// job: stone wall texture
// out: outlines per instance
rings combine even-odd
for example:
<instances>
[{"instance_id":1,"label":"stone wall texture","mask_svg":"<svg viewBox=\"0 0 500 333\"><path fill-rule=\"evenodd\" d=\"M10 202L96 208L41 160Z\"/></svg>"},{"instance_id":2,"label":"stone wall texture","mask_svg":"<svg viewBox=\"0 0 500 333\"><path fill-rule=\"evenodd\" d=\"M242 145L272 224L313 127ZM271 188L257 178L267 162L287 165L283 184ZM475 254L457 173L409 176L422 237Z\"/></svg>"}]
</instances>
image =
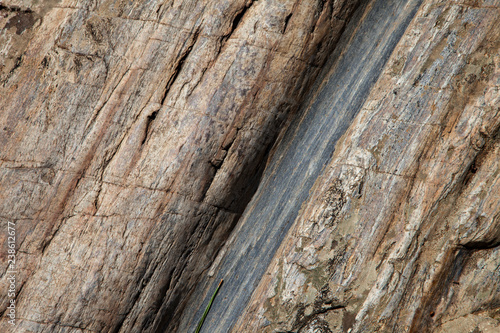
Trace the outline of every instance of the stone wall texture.
<instances>
[{"instance_id":1,"label":"stone wall texture","mask_svg":"<svg viewBox=\"0 0 500 333\"><path fill-rule=\"evenodd\" d=\"M225 281L201 332L426 332L491 333L500 332L500 0L59 0L1 0L0 5L0 326L1 332L192 332L220 279ZM10 221L16 225L16 326L9 323L7 228Z\"/></svg>"}]
</instances>

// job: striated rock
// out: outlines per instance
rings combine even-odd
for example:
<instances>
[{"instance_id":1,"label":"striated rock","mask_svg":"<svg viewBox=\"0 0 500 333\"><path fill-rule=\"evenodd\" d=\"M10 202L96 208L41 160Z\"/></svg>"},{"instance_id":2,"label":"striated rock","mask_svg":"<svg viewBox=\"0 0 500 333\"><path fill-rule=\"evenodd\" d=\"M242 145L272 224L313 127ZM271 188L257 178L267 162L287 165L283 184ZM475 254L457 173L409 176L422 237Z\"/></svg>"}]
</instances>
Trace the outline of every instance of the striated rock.
<instances>
[{"instance_id":1,"label":"striated rock","mask_svg":"<svg viewBox=\"0 0 500 333\"><path fill-rule=\"evenodd\" d=\"M330 162L316 182L309 197L274 258L234 331L301 332L496 332L500 329L499 307L500 303L500 224L499 214L500 126L500 48L499 2L450 2L424 1L356 118L337 145Z\"/></svg>"},{"instance_id":2,"label":"striated rock","mask_svg":"<svg viewBox=\"0 0 500 333\"><path fill-rule=\"evenodd\" d=\"M16 241L16 325L9 324L9 294L0 292L0 332L192 332L221 277L224 281L203 328L203 332L494 332L500 330L500 27L500 1L372 0L256 0L212 1L180 0L159 1L77 0L44 1L10 0L0 3L0 224L3 231L15 223ZM0 290L9 290L7 250L1 251ZM8 244L8 232L1 232L0 242Z\"/></svg>"},{"instance_id":3,"label":"striated rock","mask_svg":"<svg viewBox=\"0 0 500 333\"><path fill-rule=\"evenodd\" d=\"M2 317L0 331L62 332L73 331L118 332L143 332L162 331L168 325L176 325L176 318L185 305L186 296L212 262L256 188L268 153L288 115L294 112L335 45L357 2L352 0L338 1L88 1L66 0L34 3L14 0L1 2L2 45L0 123L0 212L2 228L6 230L8 222L16 223L17 243L17 324L13 327ZM0 311L5 314L9 298L2 292ZM5 276L8 262L2 259L1 273ZM8 283L3 277L0 288L7 291ZM1 233L2 244L6 242L7 234Z\"/></svg>"},{"instance_id":4,"label":"striated rock","mask_svg":"<svg viewBox=\"0 0 500 333\"><path fill-rule=\"evenodd\" d=\"M207 332L219 330L225 332L230 330L247 304L250 297L291 225L297 217L302 204L307 198L316 179L321 173L323 167L331 158L336 142L346 130L365 101L372 86L419 5L418 1L400 2L375 1L362 7L352 20L337 48L330 58L334 62L329 63L325 69L330 68L324 75L323 84L313 87L311 95L303 105L305 110L293 121L275 150L275 154L268 164L261 180L260 187L246 209L229 241L208 273L199 284L188 307L181 318L181 331L194 330L195 319L201 317L210 296L220 280L224 279L224 286L220 291L204 326ZM301 282L299 276L284 292L293 295L296 284ZM284 321L292 321L289 309L285 307L283 311ZM284 331L297 330L296 324L291 323ZM332 192L331 199L333 203L337 194ZM193 301L205 298L205 303ZM272 276L276 277L276 272L271 272ZM252 327L250 333L258 328ZM312 246L311 252L317 250Z\"/></svg>"}]
</instances>

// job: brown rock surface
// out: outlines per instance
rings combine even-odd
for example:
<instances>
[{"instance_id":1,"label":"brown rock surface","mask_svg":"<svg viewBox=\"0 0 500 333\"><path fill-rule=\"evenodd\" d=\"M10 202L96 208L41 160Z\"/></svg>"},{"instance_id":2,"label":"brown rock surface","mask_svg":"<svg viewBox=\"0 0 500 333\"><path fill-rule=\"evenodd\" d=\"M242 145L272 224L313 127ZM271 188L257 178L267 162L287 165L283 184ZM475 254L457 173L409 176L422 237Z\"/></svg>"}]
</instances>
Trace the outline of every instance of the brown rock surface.
<instances>
[{"instance_id":1,"label":"brown rock surface","mask_svg":"<svg viewBox=\"0 0 500 333\"><path fill-rule=\"evenodd\" d=\"M264 173L270 149L277 156L285 151L279 138L308 106L306 93L324 65L336 45L358 2L353 0L253 0L215 1L177 0L165 1L77 0L43 1L11 0L0 3L0 227L5 231L9 221L16 223L16 327L7 323L7 250L1 252L0 332L152 332L175 331L187 305L202 303L194 289L207 274L218 254L221 259L236 243L224 245L236 224L245 220L245 210ZM339 141L263 277L244 312L237 316L233 332L499 332L500 324L500 0L452 1L423 0L379 77L367 77L376 81L354 120ZM7 244L7 232L0 232L0 242ZM364 9L377 1L363 1Z\"/></svg>"},{"instance_id":2,"label":"brown rock surface","mask_svg":"<svg viewBox=\"0 0 500 333\"><path fill-rule=\"evenodd\" d=\"M33 3L3 0L1 7L2 49L0 121L0 213L3 230L11 220L17 224L17 331L48 332L84 331L107 332L143 332L161 330L183 306L183 298L214 258L256 187L267 154L288 114L296 109L302 97L336 43L356 1L107 1L53 1ZM5 311L9 299L1 292L0 311ZM3 315L0 331L13 329ZM2 278L1 290L7 290L7 280ZM2 260L2 272L6 272L7 262ZM5 244L7 234L2 232L0 239Z\"/></svg>"}]
</instances>

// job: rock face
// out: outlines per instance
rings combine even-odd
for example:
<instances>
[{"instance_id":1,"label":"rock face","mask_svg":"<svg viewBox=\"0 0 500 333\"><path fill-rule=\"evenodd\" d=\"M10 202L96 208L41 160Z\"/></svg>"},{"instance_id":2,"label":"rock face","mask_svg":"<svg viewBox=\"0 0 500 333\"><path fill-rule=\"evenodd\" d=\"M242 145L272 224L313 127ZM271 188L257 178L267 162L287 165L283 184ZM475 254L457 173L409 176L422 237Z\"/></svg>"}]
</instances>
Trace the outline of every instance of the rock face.
<instances>
[{"instance_id":1,"label":"rock face","mask_svg":"<svg viewBox=\"0 0 500 333\"><path fill-rule=\"evenodd\" d=\"M304 95L332 51L356 5L356 1L193 1L71 1L45 2L30 6L30 2L10 1L2 4L3 63L0 114L1 163L0 168L0 214L4 231L10 221L17 224L17 331L62 332L73 330L104 332L144 332L161 331L175 320L185 304L186 297L202 273L207 270L255 190L269 150L288 115L296 110ZM0 331L13 329L3 316ZM2 293L1 312L8 306L7 296ZM6 271L7 261L2 259L2 273ZM1 233L2 244L6 243L7 233ZM1 288L7 290L7 281L4 277Z\"/></svg>"},{"instance_id":2,"label":"rock face","mask_svg":"<svg viewBox=\"0 0 500 333\"><path fill-rule=\"evenodd\" d=\"M333 156L321 175L255 292L249 305L233 331L297 332L498 332L500 328L500 199L500 93L500 41L499 2L468 3L424 1L391 57L355 120L337 144Z\"/></svg>"},{"instance_id":3,"label":"rock face","mask_svg":"<svg viewBox=\"0 0 500 333\"><path fill-rule=\"evenodd\" d=\"M247 207L226 247L207 275L203 278L194 294L193 299L207 298L221 279L225 280L224 286L217 297L225 301L214 303L204 327L207 332L219 330L223 332L229 331L244 308L280 244L290 227L296 219L303 202L308 198L311 188L335 149L335 142L342 136L365 101L372 86L419 5L419 1L391 1L383 0L361 7L351 22L331 59L318 81L324 83L313 88L310 98L303 105L303 110L291 124L267 166L256 194ZM205 309L205 303L190 302L181 319L180 331L190 331ZM366 39L377 42L365 43Z\"/></svg>"},{"instance_id":4,"label":"rock face","mask_svg":"<svg viewBox=\"0 0 500 333\"><path fill-rule=\"evenodd\" d=\"M500 328L500 1L356 0L114 1L66 0L37 2L14 0L0 3L0 97L0 215L2 244L7 244L7 223L16 224L16 326L8 322L7 248L1 252L0 332L191 332L220 278L226 280L202 331L211 332L497 332Z\"/></svg>"}]
</instances>

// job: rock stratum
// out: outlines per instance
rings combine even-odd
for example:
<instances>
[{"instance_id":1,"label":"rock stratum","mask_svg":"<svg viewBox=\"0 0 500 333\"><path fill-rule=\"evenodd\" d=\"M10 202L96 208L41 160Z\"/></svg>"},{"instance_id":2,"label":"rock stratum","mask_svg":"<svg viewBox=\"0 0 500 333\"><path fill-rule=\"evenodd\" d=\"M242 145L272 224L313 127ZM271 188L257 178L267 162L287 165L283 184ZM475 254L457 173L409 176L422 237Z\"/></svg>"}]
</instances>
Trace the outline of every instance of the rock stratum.
<instances>
[{"instance_id":1,"label":"rock stratum","mask_svg":"<svg viewBox=\"0 0 500 333\"><path fill-rule=\"evenodd\" d=\"M5 0L0 3L0 219L1 231L0 332L192 332L220 278L225 280L201 332L499 332L500 321L500 0L439 1L435 0L237 0L231 1ZM16 325L9 324L8 227L16 225Z\"/></svg>"}]
</instances>

